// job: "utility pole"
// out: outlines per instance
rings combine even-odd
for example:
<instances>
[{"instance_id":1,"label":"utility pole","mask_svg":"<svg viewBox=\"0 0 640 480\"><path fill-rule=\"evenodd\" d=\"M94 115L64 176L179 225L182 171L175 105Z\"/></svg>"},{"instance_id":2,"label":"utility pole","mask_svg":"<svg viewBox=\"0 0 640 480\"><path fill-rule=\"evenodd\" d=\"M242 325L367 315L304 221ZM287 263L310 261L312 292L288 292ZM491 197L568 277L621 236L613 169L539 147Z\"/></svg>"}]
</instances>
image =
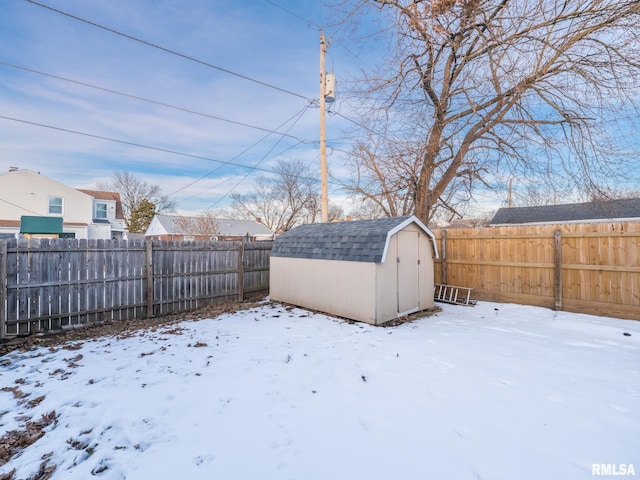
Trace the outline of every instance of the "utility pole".
<instances>
[{"instance_id":1,"label":"utility pole","mask_svg":"<svg viewBox=\"0 0 640 480\"><path fill-rule=\"evenodd\" d=\"M512 183L513 177L510 177L509 181L508 200L508 207L511 208L512 208Z\"/></svg>"},{"instance_id":2,"label":"utility pole","mask_svg":"<svg viewBox=\"0 0 640 480\"><path fill-rule=\"evenodd\" d=\"M320 97L319 101L320 115L320 151L321 173L321 186L322 190L321 201L321 215L323 223L328 222L328 198L327 175L326 142L326 119L325 104L326 84L325 61L325 55L327 48L323 31L320 29Z\"/></svg>"}]
</instances>

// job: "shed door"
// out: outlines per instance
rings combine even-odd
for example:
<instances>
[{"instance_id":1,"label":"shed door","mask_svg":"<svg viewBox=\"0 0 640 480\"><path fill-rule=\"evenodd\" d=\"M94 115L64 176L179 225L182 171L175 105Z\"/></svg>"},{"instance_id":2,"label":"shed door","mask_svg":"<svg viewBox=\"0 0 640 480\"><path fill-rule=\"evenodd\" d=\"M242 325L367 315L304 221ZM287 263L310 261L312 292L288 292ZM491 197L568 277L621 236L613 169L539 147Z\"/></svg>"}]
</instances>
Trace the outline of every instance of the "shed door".
<instances>
[{"instance_id":1,"label":"shed door","mask_svg":"<svg viewBox=\"0 0 640 480\"><path fill-rule=\"evenodd\" d=\"M397 235L397 274L398 314L402 315L414 312L419 310L419 232L401 231Z\"/></svg>"}]
</instances>

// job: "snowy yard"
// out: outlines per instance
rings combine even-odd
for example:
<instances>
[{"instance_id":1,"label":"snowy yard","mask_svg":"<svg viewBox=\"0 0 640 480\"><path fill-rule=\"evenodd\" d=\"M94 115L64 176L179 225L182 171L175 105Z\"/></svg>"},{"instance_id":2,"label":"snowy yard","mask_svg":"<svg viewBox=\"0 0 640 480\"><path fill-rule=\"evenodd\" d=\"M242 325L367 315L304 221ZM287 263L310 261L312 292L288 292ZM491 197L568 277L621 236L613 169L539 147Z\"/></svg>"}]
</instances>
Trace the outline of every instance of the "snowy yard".
<instances>
[{"instance_id":1,"label":"snowy yard","mask_svg":"<svg viewBox=\"0 0 640 480\"><path fill-rule=\"evenodd\" d=\"M443 312L395 327L385 328L350 323L305 311L270 304L208 320L186 322L120 336L0 356L0 438L49 414L44 436L0 467L0 477L22 479L51 470L53 479L338 479L519 479L592 479L592 464L632 465L640 477L640 322L587 316L514 305L480 303L473 307L443 305Z\"/></svg>"}]
</instances>

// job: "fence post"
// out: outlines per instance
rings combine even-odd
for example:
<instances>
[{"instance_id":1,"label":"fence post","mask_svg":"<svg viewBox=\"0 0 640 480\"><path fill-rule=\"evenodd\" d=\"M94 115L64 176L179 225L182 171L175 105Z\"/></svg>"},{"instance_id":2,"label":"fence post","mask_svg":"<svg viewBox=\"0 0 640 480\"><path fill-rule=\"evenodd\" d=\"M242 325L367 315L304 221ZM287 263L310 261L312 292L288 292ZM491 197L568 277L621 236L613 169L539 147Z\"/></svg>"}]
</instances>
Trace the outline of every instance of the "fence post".
<instances>
[{"instance_id":1,"label":"fence post","mask_svg":"<svg viewBox=\"0 0 640 480\"><path fill-rule=\"evenodd\" d=\"M154 296L154 287L153 264L152 260L153 256L153 248L151 239L145 239L145 249L146 253L145 257L146 279L147 283L146 288L146 293L147 313L146 318L153 318Z\"/></svg>"},{"instance_id":2,"label":"fence post","mask_svg":"<svg viewBox=\"0 0 640 480\"><path fill-rule=\"evenodd\" d=\"M446 240L447 234L445 229L442 229L441 238L441 253L442 257L441 268L441 283L447 285L447 261Z\"/></svg>"},{"instance_id":3,"label":"fence post","mask_svg":"<svg viewBox=\"0 0 640 480\"><path fill-rule=\"evenodd\" d=\"M555 310L562 310L562 234L560 229L557 229L554 234L554 282L555 304Z\"/></svg>"},{"instance_id":4,"label":"fence post","mask_svg":"<svg viewBox=\"0 0 640 480\"><path fill-rule=\"evenodd\" d=\"M6 321L7 311L6 307L7 299L7 241L0 241L0 340L5 338L6 332Z\"/></svg>"},{"instance_id":5,"label":"fence post","mask_svg":"<svg viewBox=\"0 0 640 480\"><path fill-rule=\"evenodd\" d=\"M238 255L239 255L238 262L238 301L241 302L244 300L244 239L240 243Z\"/></svg>"}]
</instances>

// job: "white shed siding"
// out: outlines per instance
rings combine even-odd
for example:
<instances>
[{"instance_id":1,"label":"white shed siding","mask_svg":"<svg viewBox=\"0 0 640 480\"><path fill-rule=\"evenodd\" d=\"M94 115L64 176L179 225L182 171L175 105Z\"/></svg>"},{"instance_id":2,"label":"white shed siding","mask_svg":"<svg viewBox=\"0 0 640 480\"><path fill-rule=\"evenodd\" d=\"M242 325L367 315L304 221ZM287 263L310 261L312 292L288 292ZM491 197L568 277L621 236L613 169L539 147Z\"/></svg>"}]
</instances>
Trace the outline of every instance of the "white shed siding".
<instances>
[{"instance_id":1,"label":"white shed siding","mask_svg":"<svg viewBox=\"0 0 640 480\"><path fill-rule=\"evenodd\" d=\"M271 257L270 276L270 299L293 304L339 316L375 324L376 314L376 306L373 300L376 289L376 263L278 257Z\"/></svg>"},{"instance_id":2,"label":"white shed siding","mask_svg":"<svg viewBox=\"0 0 640 480\"><path fill-rule=\"evenodd\" d=\"M434 296L433 292L434 280L434 256L436 255L431 237L421 232L420 235L420 248L419 252L420 264L419 274L420 290L420 310L434 308Z\"/></svg>"},{"instance_id":3,"label":"white shed siding","mask_svg":"<svg viewBox=\"0 0 640 480\"><path fill-rule=\"evenodd\" d=\"M380 323L397 317L397 306L398 302L397 295L397 283L398 285L396 253L397 255L397 243L395 235L389 239L387 255L385 261L381 263L376 263L376 288L375 295L369 300L376 303L376 322L371 323Z\"/></svg>"},{"instance_id":4,"label":"white shed siding","mask_svg":"<svg viewBox=\"0 0 640 480\"><path fill-rule=\"evenodd\" d=\"M434 307L433 292L433 277L434 273L433 252L433 246L431 238L415 225L408 225L401 231L416 233L418 237L418 258L420 262L418 266L418 277L414 279L410 278L405 278L399 281L398 274L398 252L398 238L397 234L392 236L389 241L387 257L385 262L377 264L376 298L377 308L377 317L381 323L397 317L399 312L398 297L399 293L398 289L408 282L415 282L418 293L418 302L412 310L417 311Z\"/></svg>"}]
</instances>

